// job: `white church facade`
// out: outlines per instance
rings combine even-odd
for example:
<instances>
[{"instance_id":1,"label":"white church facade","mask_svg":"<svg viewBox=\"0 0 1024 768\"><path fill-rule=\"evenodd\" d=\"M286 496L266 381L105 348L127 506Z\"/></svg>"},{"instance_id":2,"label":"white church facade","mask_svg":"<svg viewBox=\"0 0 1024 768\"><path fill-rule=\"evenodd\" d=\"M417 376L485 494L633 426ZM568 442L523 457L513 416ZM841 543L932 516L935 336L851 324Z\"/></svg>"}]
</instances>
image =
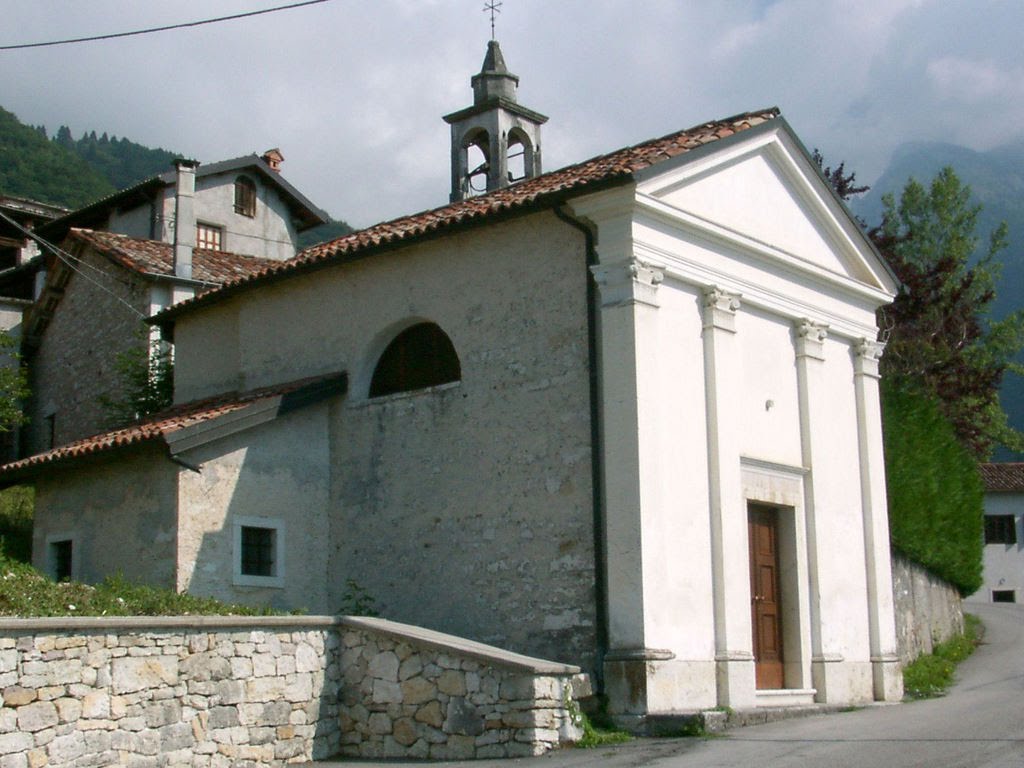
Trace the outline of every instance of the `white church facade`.
<instances>
[{"instance_id":1,"label":"white church facade","mask_svg":"<svg viewBox=\"0 0 1024 768\"><path fill-rule=\"evenodd\" d=\"M540 114L512 111L521 124L514 141L531 161L516 181L492 154L509 152L508 136L493 144L479 123L453 131L453 158L471 143L483 151L489 191L473 198L470 165L454 166L452 204L347 235L164 311L154 320L175 343L175 410L144 423L65 446L0 469L0 482L35 482L37 507L34 553L38 566L88 580L116 572L200 594L326 613L340 610L354 589L372 596L382 616L581 666L597 675L619 720L719 706L735 708L900 699L902 686L896 650L879 404L876 310L895 295L896 281L777 110L761 110L698 126L546 174L540 172ZM483 71L506 89L496 96L483 81L475 107L508 109L516 94L494 43Z\"/></svg>"}]
</instances>

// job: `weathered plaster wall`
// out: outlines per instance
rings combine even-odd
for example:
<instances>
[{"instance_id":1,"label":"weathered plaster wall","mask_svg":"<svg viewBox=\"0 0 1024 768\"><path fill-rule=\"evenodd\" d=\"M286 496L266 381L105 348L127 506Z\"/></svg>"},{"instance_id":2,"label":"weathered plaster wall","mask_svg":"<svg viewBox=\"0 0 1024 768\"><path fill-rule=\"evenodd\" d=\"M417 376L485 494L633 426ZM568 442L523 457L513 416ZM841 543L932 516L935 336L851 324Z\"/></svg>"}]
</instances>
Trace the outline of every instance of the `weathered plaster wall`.
<instances>
[{"instance_id":1,"label":"weathered plaster wall","mask_svg":"<svg viewBox=\"0 0 1024 768\"><path fill-rule=\"evenodd\" d=\"M282 609L299 608L316 613L335 613L340 605L329 600L328 550L328 405L323 403L290 413L276 420L186 452L182 458L201 469L198 473L183 470L179 476L178 589L233 602L269 605ZM239 578L236 527L240 524L276 527L282 556L278 564L280 585L253 584Z\"/></svg>"},{"instance_id":2,"label":"weathered plaster wall","mask_svg":"<svg viewBox=\"0 0 1024 768\"><path fill-rule=\"evenodd\" d=\"M1024 602L1024 494L1018 493L986 492L984 505L985 515L1013 515L1016 532L1016 543L1011 544L997 543L984 545L984 560L983 585L978 591L966 598L967 602L991 602L993 590L1014 592L1015 602L1020 603Z\"/></svg>"},{"instance_id":3,"label":"weathered plaster wall","mask_svg":"<svg viewBox=\"0 0 1024 768\"><path fill-rule=\"evenodd\" d=\"M112 264L87 248L83 254L83 271L89 279L80 274L72 275L45 331L39 348L29 356L30 379L33 393L28 408L29 423L25 427L28 455L50 449L48 416L55 413L54 444L60 445L101 431L105 425L104 414L99 405L100 395L116 393L120 385L115 366L118 354L134 346L145 345L149 329L142 319L150 308L149 284Z\"/></svg>"},{"instance_id":4,"label":"weathered plaster wall","mask_svg":"<svg viewBox=\"0 0 1024 768\"><path fill-rule=\"evenodd\" d=\"M964 623L961 597L957 589L910 560L894 553L892 557L893 587L896 609L896 625L901 663L906 664L923 654L931 653L934 645L964 631Z\"/></svg>"},{"instance_id":5,"label":"weathered plaster wall","mask_svg":"<svg viewBox=\"0 0 1024 768\"><path fill-rule=\"evenodd\" d=\"M236 298L232 303L178 323L179 392L194 397L220 390L230 374L222 361L207 381L197 359L238 360L238 387L249 388L330 371L350 371L349 397L331 406L331 462L329 602L337 607L351 578L375 598L381 615L552 658L587 663L595 647L593 527L585 285L587 277L582 235L547 214L537 214L302 276ZM367 401L373 367L388 342L407 325L423 320L435 322L450 336L462 364L462 381L432 390ZM226 340L238 336L237 354Z\"/></svg>"},{"instance_id":6,"label":"weathered plaster wall","mask_svg":"<svg viewBox=\"0 0 1024 768\"><path fill-rule=\"evenodd\" d=\"M88 472L41 473L36 480L35 512L33 530L33 564L45 572L52 573L48 541L72 539L72 575L77 580L95 582L119 571L130 580L171 588L175 582L176 515L176 486L179 467L171 463L159 448L144 448L123 455L118 462L104 462L91 465Z\"/></svg>"},{"instance_id":7,"label":"weathered plaster wall","mask_svg":"<svg viewBox=\"0 0 1024 768\"><path fill-rule=\"evenodd\" d=\"M259 174L245 172L197 177L195 209L197 221L224 227L222 249L231 252L282 260L295 256L297 236L289 209L276 190L268 186ZM234 181L241 174L256 183L257 201L255 216L249 217L234 211Z\"/></svg>"}]
</instances>

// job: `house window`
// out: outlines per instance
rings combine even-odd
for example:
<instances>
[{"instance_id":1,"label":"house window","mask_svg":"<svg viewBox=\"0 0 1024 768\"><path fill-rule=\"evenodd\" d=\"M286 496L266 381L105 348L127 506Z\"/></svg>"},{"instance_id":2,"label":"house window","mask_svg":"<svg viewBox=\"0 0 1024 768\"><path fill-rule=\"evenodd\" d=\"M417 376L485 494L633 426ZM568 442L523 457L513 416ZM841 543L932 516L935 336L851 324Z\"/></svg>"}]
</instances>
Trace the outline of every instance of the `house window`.
<instances>
[{"instance_id":1,"label":"house window","mask_svg":"<svg viewBox=\"0 0 1024 768\"><path fill-rule=\"evenodd\" d=\"M385 349L376 366L371 382L369 394L371 398L395 393L412 391L461 380L461 369L460 362L450 339L435 323L421 323L403 330Z\"/></svg>"},{"instance_id":2,"label":"house window","mask_svg":"<svg viewBox=\"0 0 1024 768\"><path fill-rule=\"evenodd\" d=\"M234 581L235 585L281 587L284 583L284 525L282 521L263 518L238 517L234 524Z\"/></svg>"},{"instance_id":3,"label":"house window","mask_svg":"<svg viewBox=\"0 0 1024 768\"><path fill-rule=\"evenodd\" d=\"M68 539L48 541L48 569L53 579L58 582L71 580L73 572L73 541Z\"/></svg>"},{"instance_id":4,"label":"house window","mask_svg":"<svg viewBox=\"0 0 1024 768\"><path fill-rule=\"evenodd\" d=\"M986 544L1013 544L1017 543L1015 519L1014 515L986 515L984 519L984 539Z\"/></svg>"},{"instance_id":5,"label":"house window","mask_svg":"<svg viewBox=\"0 0 1024 768\"><path fill-rule=\"evenodd\" d=\"M992 590L992 601L999 603L1015 603L1015 590Z\"/></svg>"},{"instance_id":6,"label":"house window","mask_svg":"<svg viewBox=\"0 0 1024 768\"><path fill-rule=\"evenodd\" d=\"M249 217L254 217L256 210L256 185L252 180L244 176L240 176L235 180L234 191L234 209L236 213Z\"/></svg>"},{"instance_id":7,"label":"house window","mask_svg":"<svg viewBox=\"0 0 1024 768\"><path fill-rule=\"evenodd\" d=\"M223 228L209 224L197 223L196 248L205 249L218 251L222 250L222 240Z\"/></svg>"}]
</instances>

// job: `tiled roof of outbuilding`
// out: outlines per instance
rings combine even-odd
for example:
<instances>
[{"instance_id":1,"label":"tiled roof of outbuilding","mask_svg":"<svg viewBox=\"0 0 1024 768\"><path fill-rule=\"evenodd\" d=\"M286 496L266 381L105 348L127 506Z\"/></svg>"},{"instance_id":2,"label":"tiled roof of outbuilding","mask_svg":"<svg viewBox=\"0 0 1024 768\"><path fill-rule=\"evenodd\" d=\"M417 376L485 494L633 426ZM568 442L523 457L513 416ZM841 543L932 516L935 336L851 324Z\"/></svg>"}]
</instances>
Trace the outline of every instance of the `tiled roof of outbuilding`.
<instances>
[{"instance_id":1,"label":"tiled roof of outbuilding","mask_svg":"<svg viewBox=\"0 0 1024 768\"><path fill-rule=\"evenodd\" d=\"M180 303L157 315L159 322L167 321L192 309L218 300L227 294L250 285L310 269L334 260L351 258L371 249L427 236L449 228L524 209L552 204L582 190L628 181L636 173L655 164L683 154L778 118L780 111L773 107L706 123L622 149L485 194L438 208L385 222L306 249L289 261L269 264L262 270L226 283L222 288Z\"/></svg>"},{"instance_id":2,"label":"tiled roof of outbuilding","mask_svg":"<svg viewBox=\"0 0 1024 768\"><path fill-rule=\"evenodd\" d=\"M41 467L83 458L103 452L161 439L179 431L242 409L263 400L290 394L309 387L338 378L339 373L306 378L242 393L232 392L179 405L132 425L87 437L30 457L0 466L0 488L12 484Z\"/></svg>"},{"instance_id":3,"label":"tiled roof of outbuilding","mask_svg":"<svg viewBox=\"0 0 1024 768\"><path fill-rule=\"evenodd\" d=\"M126 268L136 272L170 277L174 276L173 245L159 241L136 238L109 232L75 228L69 231L69 239L90 245ZM252 256L195 248L193 254L193 279L218 285L256 273L264 269L271 260Z\"/></svg>"},{"instance_id":4,"label":"tiled roof of outbuilding","mask_svg":"<svg viewBox=\"0 0 1024 768\"><path fill-rule=\"evenodd\" d=\"M1024 492L1024 462L1016 463L983 463L979 465L979 472L987 492Z\"/></svg>"}]
</instances>

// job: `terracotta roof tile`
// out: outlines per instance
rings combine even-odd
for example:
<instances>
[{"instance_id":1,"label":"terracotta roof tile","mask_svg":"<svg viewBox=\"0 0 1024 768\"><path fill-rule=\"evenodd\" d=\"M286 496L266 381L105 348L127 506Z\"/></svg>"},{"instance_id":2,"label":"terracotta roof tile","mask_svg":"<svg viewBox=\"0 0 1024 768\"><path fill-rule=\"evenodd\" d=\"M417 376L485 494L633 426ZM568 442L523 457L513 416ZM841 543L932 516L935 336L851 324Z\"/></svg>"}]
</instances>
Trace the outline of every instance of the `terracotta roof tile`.
<instances>
[{"instance_id":1,"label":"terracotta roof tile","mask_svg":"<svg viewBox=\"0 0 1024 768\"><path fill-rule=\"evenodd\" d=\"M244 408L259 401L291 393L304 387L335 378L339 374L329 374L294 381L241 393L234 392L179 405L132 425L87 437L36 455L0 466L0 486L9 475L20 475L35 468L160 439L181 430Z\"/></svg>"},{"instance_id":2,"label":"terracotta roof tile","mask_svg":"<svg viewBox=\"0 0 1024 768\"><path fill-rule=\"evenodd\" d=\"M109 232L75 228L69 231L69 238L90 245L132 271L169 276L173 276L173 245L159 241L136 238ZM218 285L256 273L266 268L271 259L198 248L193 251L193 279Z\"/></svg>"},{"instance_id":3,"label":"terracotta roof tile","mask_svg":"<svg viewBox=\"0 0 1024 768\"><path fill-rule=\"evenodd\" d=\"M228 282L222 288L180 303L157 315L158 321L167 320L195 307L216 301L224 294L252 284L301 270L335 258L352 256L362 251L405 240L411 240L446 228L559 199L567 193L618 180L628 180L635 173L660 162L778 118L780 113L777 108L770 108L706 123L622 149L482 195L434 209L379 224L306 249L289 261L268 264L261 270Z\"/></svg>"},{"instance_id":4,"label":"terracotta roof tile","mask_svg":"<svg viewBox=\"0 0 1024 768\"><path fill-rule=\"evenodd\" d=\"M986 492L1024 492L1024 463L982 463L978 467Z\"/></svg>"}]
</instances>

